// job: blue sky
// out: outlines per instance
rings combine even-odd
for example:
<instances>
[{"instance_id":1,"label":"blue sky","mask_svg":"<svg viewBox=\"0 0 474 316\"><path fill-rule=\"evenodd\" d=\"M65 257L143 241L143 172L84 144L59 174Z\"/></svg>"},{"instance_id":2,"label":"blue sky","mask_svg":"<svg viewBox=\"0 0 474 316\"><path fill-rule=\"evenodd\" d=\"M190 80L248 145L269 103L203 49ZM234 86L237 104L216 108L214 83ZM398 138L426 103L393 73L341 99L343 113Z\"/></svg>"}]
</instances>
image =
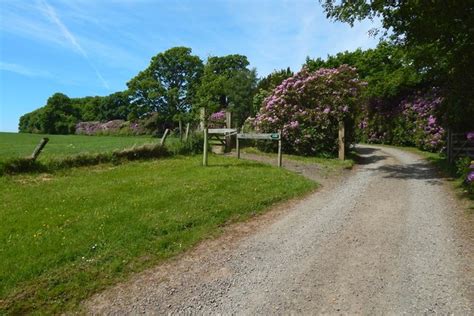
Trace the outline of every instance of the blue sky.
<instances>
[{"instance_id":1,"label":"blue sky","mask_svg":"<svg viewBox=\"0 0 474 316\"><path fill-rule=\"evenodd\" d=\"M217 56L237 53L245 55L261 77L276 69L290 67L294 70L299 70L306 57L325 57L340 51L374 47L378 41L368 36L367 32L376 25L368 21L360 23L352 28L348 25L327 20L318 0L175 0L3 0L0 4L0 131L17 131L18 120L21 115L44 105L48 97L56 92L62 92L71 97L80 97L90 95L105 95L125 89L127 81L148 66L151 57L162 51L175 46L188 46L204 60L210 55Z\"/></svg>"}]
</instances>

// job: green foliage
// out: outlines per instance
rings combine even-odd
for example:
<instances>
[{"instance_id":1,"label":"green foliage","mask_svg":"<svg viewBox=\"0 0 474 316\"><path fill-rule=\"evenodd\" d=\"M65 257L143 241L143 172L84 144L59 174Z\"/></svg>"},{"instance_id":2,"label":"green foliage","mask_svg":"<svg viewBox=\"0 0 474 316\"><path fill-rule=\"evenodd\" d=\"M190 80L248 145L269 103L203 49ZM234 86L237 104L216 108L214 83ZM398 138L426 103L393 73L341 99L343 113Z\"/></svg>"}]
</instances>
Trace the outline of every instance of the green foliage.
<instances>
[{"instance_id":1,"label":"green foliage","mask_svg":"<svg viewBox=\"0 0 474 316\"><path fill-rule=\"evenodd\" d=\"M62 93L56 93L49 98L46 105L41 112L40 119L40 130L42 133L55 134L69 134L74 132L75 126L78 120L79 114L77 110L72 105L71 99Z\"/></svg>"},{"instance_id":2,"label":"green foliage","mask_svg":"<svg viewBox=\"0 0 474 316\"><path fill-rule=\"evenodd\" d=\"M130 163L118 166L105 165L99 167L74 169L50 175L22 175L0 178L0 240L6 241L0 245L2 252L0 264L0 310L9 314L59 314L73 310L85 299L134 273L156 265L165 259L189 249L200 241L218 235L225 224L246 219L265 210L274 203L303 194L316 187L315 183L288 171L266 165L224 157L210 156L211 167L206 168L200 167L201 157L183 157L146 162Z\"/></svg>"},{"instance_id":3,"label":"green foliage","mask_svg":"<svg viewBox=\"0 0 474 316\"><path fill-rule=\"evenodd\" d=\"M172 122L176 115L189 112L194 101L196 92L203 70L203 63L199 57L191 54L191 49L186 47L174 47L153 57L148 68L141 72L127 83L130 93L131 102L141 108L143 113L158 112L161 116L165 117L167 121Z\"/></svg>"},{"instance_id":4,"label":"green foliage","mask_svg":"<svg viewBox=\"0 0 474 316\"><path fill-rule=\"evenodd\" d=\"M335 68L345 64L350 65L355 67L361 79L367 82L367 87L364 91L364 95L368 102L384 102L388 104L393 103L402 97L408 94L421 85L426 78L421 75L413 65L413 61L402 47L385 42L381 42L375 49L362 50L358 49L353 52L346 51L332 56L328 56L325 61L319 58L314 60L307 58L305 65L309 70L313 71L322 68Z\"/></svg>"},{"instance_id":5,"label":"green foliage","mask_svg":"<svg viewBox=\"0 0 474 316\"><path fill-rule=\"evenodd\" d=\"M352 24L358 20L376 17L381 18L385 32L393 41L402 45L403 49L413 57L415 67L418 71L428 74L438 87L442 88L445 98L443 111L445 115L445 120L451 127L462 130L469 130L474 128L472 117L474 117L474 75L474 1L432 1L428 3L424 1L371 1L365 0L351 1L321 0L328 16L334 19Z\"/></svg>"},{"instance_id":6,"label":"green foliage","mask_svg":"<svg viewBox=\"0 0 474 316\"><path fill-rule=\"evenodd\" d=\"M254 94L256 83L256 71L248 69L249 63L246 57L241 55L229 55L221 57L209 57L207 63L204 68L204 73L202 78L202 82L197 92L197 98L198 100L196 108L203 107L208 109L208 113L212 113L222 109L229 109L233 114L233 123L240 127L245 120L252 112L252 99Z\"/></svg>"}]
</instances>

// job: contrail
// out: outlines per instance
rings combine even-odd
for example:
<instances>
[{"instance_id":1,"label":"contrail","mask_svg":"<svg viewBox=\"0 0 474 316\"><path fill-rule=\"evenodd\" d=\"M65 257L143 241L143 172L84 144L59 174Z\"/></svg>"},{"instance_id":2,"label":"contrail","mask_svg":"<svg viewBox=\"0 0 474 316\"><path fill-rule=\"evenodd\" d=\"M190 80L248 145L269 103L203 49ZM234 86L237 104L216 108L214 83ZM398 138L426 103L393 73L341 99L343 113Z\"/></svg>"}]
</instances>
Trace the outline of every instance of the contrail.
<instances>
[{"instance_id":1,"label":"contrail","mask_svg":"<svg viewBox=\"0 0 474 316\"><path fill-rule=\"evenodd\" d=\"M59 17L53 7L48 4L45 0L39 0L40 5L43 12L50 20L52 22L57 25L57 26L63 35L71 44L79 54L81 54L90 66L95 72L96 75L106 89L110 89L110 86L95 66L91 61L87 53L83 48L78 42L76 38L64 24Z\"/></svg>"}]
</instances>

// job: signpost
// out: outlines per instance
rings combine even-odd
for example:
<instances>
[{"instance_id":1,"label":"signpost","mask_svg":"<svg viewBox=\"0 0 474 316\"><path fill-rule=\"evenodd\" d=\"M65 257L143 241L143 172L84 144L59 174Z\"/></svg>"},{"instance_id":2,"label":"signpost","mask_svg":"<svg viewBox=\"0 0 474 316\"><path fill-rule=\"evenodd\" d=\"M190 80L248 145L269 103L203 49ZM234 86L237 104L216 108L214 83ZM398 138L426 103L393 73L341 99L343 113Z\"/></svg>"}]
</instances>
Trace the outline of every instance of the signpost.
<instances>
[{"instance_id":1,"label":"signpost","mask_svg":"<svg viewBox=\"0 0 474 316\"><path fill-rule=\"evenodd\" d=\"M237 158L240 159L240 141L238 141L242 139L246 139L267 140L278 141L278 167L282 167L282 158L281 141L282 143L281 136L281 132L277 133L243 133L237 134L236 142Z\"/></svg>"}]
</instances>

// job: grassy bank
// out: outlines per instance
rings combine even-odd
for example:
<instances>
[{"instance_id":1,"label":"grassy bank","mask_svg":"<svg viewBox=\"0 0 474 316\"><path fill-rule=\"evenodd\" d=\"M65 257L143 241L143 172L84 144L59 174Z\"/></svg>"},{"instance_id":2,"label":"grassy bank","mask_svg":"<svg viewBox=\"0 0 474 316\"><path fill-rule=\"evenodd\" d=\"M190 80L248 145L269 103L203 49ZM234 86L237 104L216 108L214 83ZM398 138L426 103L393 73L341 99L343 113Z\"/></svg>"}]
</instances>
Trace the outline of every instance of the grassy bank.
<instances>
[{"instance_id":1,"label":"grassy bank","mask_svg":"<svg viewBox=\"0 0 474 316\"><path fill-rule=\"evenodd\" d=\"M42 313L54 313L74 309L83 299L100 290L123 279L132 272L140 271L189 248L205 238L219 234L222 225L233 221L242 220L262 211L276 202L300 195L313 189L316 185L309 180L284 170L252 162L223 157L213 157L211 166L205 168L200 166L201 156L172 158L142 162L132 162L117 166L107 164L86 168L76 168L49 174L7 176L0 178L0 265L0 309L8 313L25 313L35 311Z\"/></svg>"}]
</instances>

